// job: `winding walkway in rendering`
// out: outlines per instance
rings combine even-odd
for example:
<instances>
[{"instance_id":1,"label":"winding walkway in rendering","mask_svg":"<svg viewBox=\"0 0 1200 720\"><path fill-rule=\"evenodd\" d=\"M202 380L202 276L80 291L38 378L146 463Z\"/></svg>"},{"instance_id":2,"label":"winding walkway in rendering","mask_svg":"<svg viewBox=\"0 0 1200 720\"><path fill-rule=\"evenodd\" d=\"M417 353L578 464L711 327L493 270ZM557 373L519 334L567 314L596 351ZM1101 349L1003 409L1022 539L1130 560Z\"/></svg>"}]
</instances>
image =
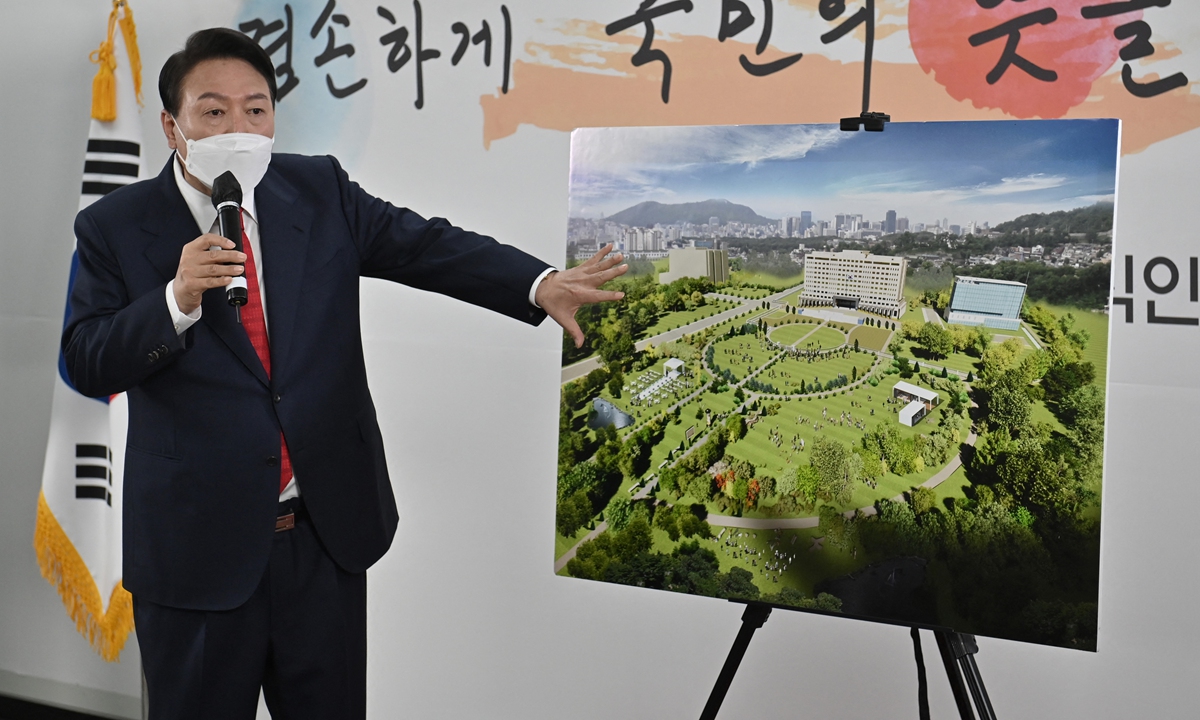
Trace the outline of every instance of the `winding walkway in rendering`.
<instances>
[{"instance_id":1,"label":"winding walkway in rendering","mask_svg":"<svg viewBox=\"0 0 1200 720\"><path fill-rule=\"evenodd\" d=\"M565 567L571 559L575 558L579 547L597 537L606 530L608 526L606 521L600 521L593 530L586 535L561 556L555 560L554 567L554 572L558 573Z\"/></svg>"},{"instance_id":2,"label":"winding walkway in rendering","mask_svg":"<svg viewBox=\"0 0 1200 720\"><path fill-rule=\"evenodd\" d=\"M710 525L746 529L804 529L818 527L820 517L814 516L798 518L747 518L709 513L706 519ZM930 478L921 484L921 487L936 488L962 466L961 452ZM875 505L855 509L842 513L848 518L853 517L856 512L860 512L864 515L877 515ZM974 446L978 436L972 431L966 441L967 445ZM899 502L905 500L902 493L890 499Z\"/></svg>"}]
</instances>

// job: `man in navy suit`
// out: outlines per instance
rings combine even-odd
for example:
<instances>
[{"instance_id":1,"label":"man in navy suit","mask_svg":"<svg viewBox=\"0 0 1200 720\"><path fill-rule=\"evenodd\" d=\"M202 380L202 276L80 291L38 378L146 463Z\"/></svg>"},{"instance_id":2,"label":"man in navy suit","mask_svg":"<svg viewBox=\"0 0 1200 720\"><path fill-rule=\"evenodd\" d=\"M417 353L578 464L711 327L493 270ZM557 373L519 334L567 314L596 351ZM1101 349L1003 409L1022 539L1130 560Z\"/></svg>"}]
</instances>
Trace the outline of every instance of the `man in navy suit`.
<instances>
[{"instance_id":1,"label":"man in navy suit","mask_svg":"<svg viewBox=\"0 0 1200 720\"><path fill-rule=\"evenodd\" d=\"M164 66L158 85L163 100L162 127L174 154L158 177L115 191L80 213L75 222L79 263L62 342L67 369L76 388L92 396L128 392L130 420L125 470L124 583L131 590L152 718L253 718L260 686L274 717L331 719L365 717L365 571L388 549L396 530L397 512L364 365L359 322L359 276L378 277L445 294L536 325L548 314L582 342L574 314L581 304L621 298L598 287L626 270L607 248L582 266L559 272L517 249L372 197L350 180L334 158L269 154L274 130L275 72L265 51L241 33L217 28L196 33ZM216 233L210 200L213 167L228 161L243 186L243 251ZM251 296L239 324L222 288L243 277Z\"/></svg>"}]
</instances>

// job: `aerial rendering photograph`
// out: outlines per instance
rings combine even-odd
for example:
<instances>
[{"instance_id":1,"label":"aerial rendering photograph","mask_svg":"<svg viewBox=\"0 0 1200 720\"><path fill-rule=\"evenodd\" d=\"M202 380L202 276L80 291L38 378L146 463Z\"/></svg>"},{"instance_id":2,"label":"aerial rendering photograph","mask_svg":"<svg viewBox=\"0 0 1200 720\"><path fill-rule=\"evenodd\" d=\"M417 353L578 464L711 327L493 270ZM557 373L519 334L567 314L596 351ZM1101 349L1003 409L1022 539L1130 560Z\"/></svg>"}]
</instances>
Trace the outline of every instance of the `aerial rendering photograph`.
<instances>
[{"instance_id":1,"label":"aerial rendering photograph","mask_svg":"<svg viewBox=\"0 0 1200 720\"><path fill-rule=\"evenodd\" d=\"M561 576L700 595L1094 651L1096 646L1109 309L1119 133L1116 120L889 123L883 133L845 132L828 125L587 128L572 133L566 262L575 265L610 246L625 257L630 271L609 285L626 292L622 302L584 307L576 316L588 339L580 349L563 337L554 569Z\"/></svg>"}]
</instances>

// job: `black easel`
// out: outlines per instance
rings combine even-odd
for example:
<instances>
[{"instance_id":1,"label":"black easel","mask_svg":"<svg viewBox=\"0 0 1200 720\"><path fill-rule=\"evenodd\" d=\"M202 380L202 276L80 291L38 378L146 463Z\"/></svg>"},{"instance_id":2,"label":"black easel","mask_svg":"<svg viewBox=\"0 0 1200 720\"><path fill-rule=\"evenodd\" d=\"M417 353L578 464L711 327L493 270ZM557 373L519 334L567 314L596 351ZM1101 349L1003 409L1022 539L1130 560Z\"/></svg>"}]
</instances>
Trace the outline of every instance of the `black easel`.
<instances>
[{"instance_id":1,"label":"black easel","mask_svg":"<svg viewBox=\"0 0 1200 720\"><path fill-rule=\"evenodd\" d=\"M748 602L742 617L742 625L701 715L699 720L714 720L755 631L764 624L771 612L771 606Z\"/></svg>"},{"instance_id":2,"label":"black easel","mask_svg":"<svg viewBox=\"0 0 1200 720\"><path fill-rule=\"evenodd\" d=\"M964 720L974 720L971 706L972 700L981 720L997 720L974 657L979 650L974 636L946 630L934 630L935 636L959 711L960 717Z\"/></svg>"},{"instance_id":3,"label":"black easel","mask_svg":"<svg viewBox=\"0 0 1200 720\"><path fill-rule=\"evenodd\" d=\"M961 720L976 720L976 711L980 720L997 720L974 657L978 650L974 636L937 628L933 630L959 712ZM755 631L765 623L773 607L764 603L748 602L742 616L742 625L699 719L715 720L719 710ZM926 679L918 627L911 627L918 671L919 718L928 720L929 714Z\"/></svg>"}]
</instances>

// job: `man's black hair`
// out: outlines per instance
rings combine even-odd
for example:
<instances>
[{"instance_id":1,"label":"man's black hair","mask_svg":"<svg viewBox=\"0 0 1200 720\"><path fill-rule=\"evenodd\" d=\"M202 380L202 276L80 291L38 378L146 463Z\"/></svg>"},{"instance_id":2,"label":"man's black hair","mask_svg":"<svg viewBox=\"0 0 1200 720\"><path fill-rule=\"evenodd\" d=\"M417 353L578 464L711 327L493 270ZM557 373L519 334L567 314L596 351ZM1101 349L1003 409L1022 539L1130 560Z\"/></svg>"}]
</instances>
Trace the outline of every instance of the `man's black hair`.
<instances>
[{"instance_id":1,"label":"man's black hair","mask_svg":"<svg viewBox=\"0 0 1200 720\"><path fill-rule=\"evenodd\" d=\"M273 63L265 50L243 33L226 28L210 28L193 33L187 40L184 48L169 57L163 66L159 76L159 92L165 109L173 116L177 116L181 100L182 85L185 78L199 63L209 60L231 58L245 61L261 74L268 84L272 105L276 103L277 88Z\"/></svg>"}]
</instances>

